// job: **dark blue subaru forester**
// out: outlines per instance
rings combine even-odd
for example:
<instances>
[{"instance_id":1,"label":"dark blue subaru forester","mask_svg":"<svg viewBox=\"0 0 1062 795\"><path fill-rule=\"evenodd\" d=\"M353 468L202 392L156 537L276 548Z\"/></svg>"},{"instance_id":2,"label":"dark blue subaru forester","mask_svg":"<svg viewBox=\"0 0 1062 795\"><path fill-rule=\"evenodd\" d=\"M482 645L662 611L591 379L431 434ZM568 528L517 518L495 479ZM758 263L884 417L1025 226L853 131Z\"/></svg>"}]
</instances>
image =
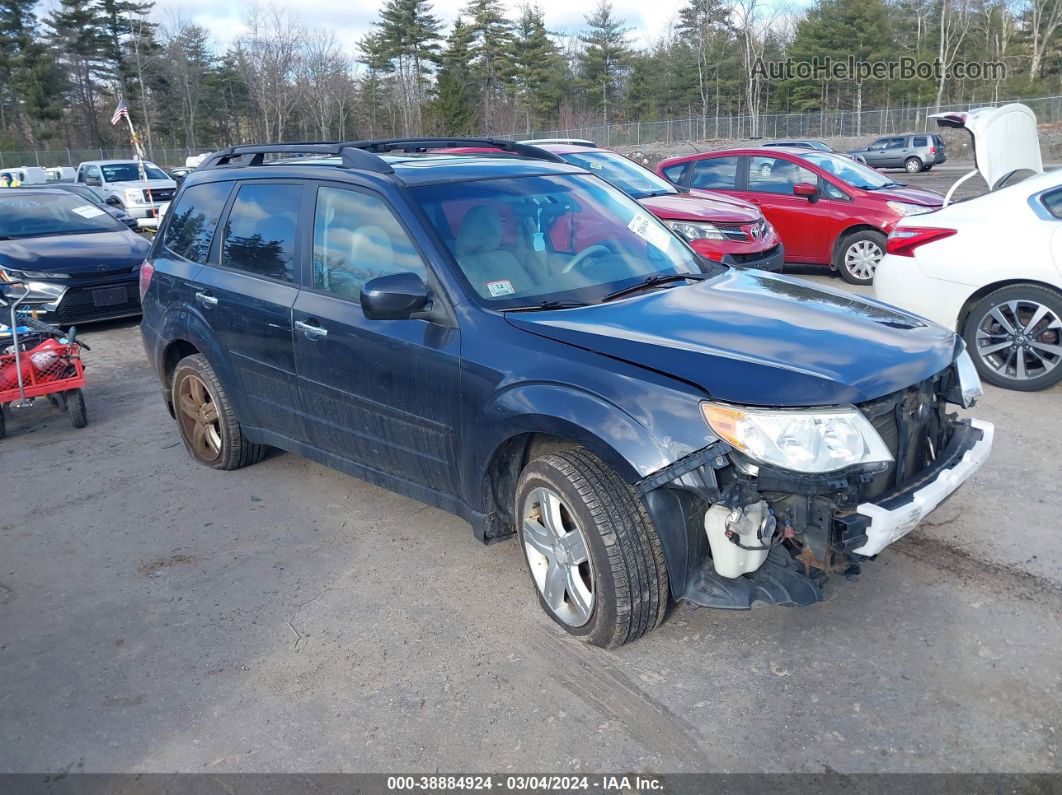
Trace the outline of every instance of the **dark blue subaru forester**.
<instances>
[{"instance_id":1,"label":"dark blue subaru forester","mask_svg":"<svg viewBox=\"0 0 1062 795\"><path fill-rule=\"evenodd\" d=\"M186 446L196 461L221 470L258 462L267 445L294 452L467 518L484 543L517 535L543 608L566 630L604 647L632 641L660 623L672 599L725 608L816 602L830 573L851 572L911 529L983 464L992 444L991 424L957 418L948 405L971 406L981 388L968 356L953 332L887 306L777 275L737 270L700 259L682 239L609 184L534 147L503 141L413 140L244 147L216 152L183 183L141 272L144 344ZM432 150L461 146L503 148L507 156L444 154Z\"/></svg>"}]
</instances>

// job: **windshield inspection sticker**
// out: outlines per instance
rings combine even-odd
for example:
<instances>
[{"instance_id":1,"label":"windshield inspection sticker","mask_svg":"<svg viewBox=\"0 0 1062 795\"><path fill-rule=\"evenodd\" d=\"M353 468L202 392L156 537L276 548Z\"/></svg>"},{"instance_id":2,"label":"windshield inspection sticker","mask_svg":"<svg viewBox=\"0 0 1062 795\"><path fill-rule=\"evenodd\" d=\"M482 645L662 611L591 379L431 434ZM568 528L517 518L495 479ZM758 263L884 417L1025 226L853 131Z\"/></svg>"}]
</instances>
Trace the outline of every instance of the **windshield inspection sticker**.
<instances>
[{"instance_id":1,"label":"windshield inspection sticker","mask_svg":"<svg viewBox=\"0 0 1062 795\"><path fill-rule=\"evenodd\" d=\"M672 241L672 235L655 222L648 216L642 213L636 213L628 224L628 228L633 232L661 251L667 251Z\"/></svg>"},{"instance_id":2,"label":"windshield inspection sticker","mask_svg":"<svg viewBox=\"0 0 1062 795\"><path fill-rule=\"evenodd\" d=\"M496 298L512 294L515 292L509 280L498 280L486 283L488 291L492 297Z\"/></svg>"},{"instance_id":3,"label":"windshield inspection sticker","mask_svg":"<svg viewBox=\"0 0 1062 795\"><path fill-rule=\"evenodd\" d=\"M104 211L96 207L89 205L83 205L72 209L73 212L85 218L93 218L104 214Z\"/></svg>"}]
</instances>

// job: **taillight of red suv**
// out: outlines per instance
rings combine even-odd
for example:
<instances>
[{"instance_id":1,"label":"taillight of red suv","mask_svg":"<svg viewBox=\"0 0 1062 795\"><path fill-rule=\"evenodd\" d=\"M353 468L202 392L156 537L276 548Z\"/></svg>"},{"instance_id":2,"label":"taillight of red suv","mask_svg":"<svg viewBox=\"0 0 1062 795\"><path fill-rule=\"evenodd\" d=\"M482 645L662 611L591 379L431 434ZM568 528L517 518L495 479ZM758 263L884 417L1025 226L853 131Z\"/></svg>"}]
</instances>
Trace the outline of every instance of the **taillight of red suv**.
<instances>
[{"instance_id":1,"label":"taillight of red suv","mask_svg":"<svg viewBox=\"0 0 1062 795\"><path fill-rule=\"evenodd\" d=\"M900 256L913 257L915 249L922 245L954 235L957 230L943 228L897 227L892 230L886 241L886 253Z\"/></svg>"}]
</instances>

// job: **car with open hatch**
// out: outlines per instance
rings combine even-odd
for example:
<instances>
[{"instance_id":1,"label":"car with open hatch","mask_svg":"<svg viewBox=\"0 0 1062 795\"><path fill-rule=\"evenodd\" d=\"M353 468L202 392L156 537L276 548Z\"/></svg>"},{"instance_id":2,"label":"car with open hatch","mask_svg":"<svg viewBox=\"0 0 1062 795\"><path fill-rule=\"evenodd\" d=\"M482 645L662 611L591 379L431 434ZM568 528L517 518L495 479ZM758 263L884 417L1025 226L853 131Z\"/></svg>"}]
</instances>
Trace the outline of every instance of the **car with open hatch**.
<instances>
[{"instance_id":1,"label":"car with open hatch","mask_svg":"<svg viewBox=\"0 0 1062 795\"><path fill-rule=\"evenodd\" d=\"M975 369L954 332L879 303L766 272L733 268L706 260L635 200L587 171L519 143L492 141L517 157L431 153L453 141L417 140L242 146L214 152L184 183L141 271L143 344L183 443L196 462L222 471L253 464L272 446L322 463L459 515L487 543L517 537L539 604L565 631L607 648L637 639L662 621L672 600L722 608L809 604L906 533L980 467L992 446L992 424L956 416L955 406L971 406L981 389Z\"/></svg>"},{"instance_id":2,"label":"car with open hatch","mask_svg":"<svg viewBox=\"0 0 1062 795\"><path fill-rule=\"evenodd\" d=\"M700 153L667 159L658 164L658 173L680 187L705 190L736 197L756 205L777 231L784 246L786 263L830 266L851 284L871 284L876 267L885 253L885 238L899 218L933 211L941 206L944 198L934 191L906 186L869 167L840 154L807 149L762 146Z\"/></svg>"}]
</instances>

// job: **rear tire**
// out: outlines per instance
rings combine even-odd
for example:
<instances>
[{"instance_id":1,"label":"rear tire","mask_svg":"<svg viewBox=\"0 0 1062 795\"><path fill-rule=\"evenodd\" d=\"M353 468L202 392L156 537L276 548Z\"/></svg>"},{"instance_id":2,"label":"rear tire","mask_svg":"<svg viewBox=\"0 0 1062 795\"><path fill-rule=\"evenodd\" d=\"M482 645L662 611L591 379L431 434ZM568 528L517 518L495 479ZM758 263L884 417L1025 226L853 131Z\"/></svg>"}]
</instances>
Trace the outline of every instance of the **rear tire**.
<instances>
[{"instance_id":1,"label":"rear tire","mask_svg":"<svg viewBox=\"0 0 1062 795\"><path fill-rule=\"evenodd\" d=\"M932 170L933 166L934 165L928 165L923 167L923 172L928 172Z\"/></svg>"},{"instance_id":2,"label":"rear tire","mask_svg":"<svg viewBox=\"0 0 1062 795\"><path fill-rule=\"evenodd\" d=\"M71 423L74 428L84 428L87 424L87 414L86 407L82 390L78 388L67 391L66 395L67 407L70 415Z\"/></svg>"},{"instance_id":3,"label":"rear tire","mask_svg":"<svg viewBox=\"0 0 1062 795\"><path fill-rule=\"evenodd\" d=\"M516 511L520 543L542 607L566 631L595 645L611 649L637 639L661 623L668 607L669 590L667 569L658 532L639 498L602 460L580 447L549 454L527 463L517 484Z\"/></svg>"},{"instance_id":4,"label":"rear tire","mask_svg":"<svg viewBox=\"0 0 1062 795\"><path fill-rule=\"evenodd\" d=\"M1019 391L1038 391L1052 386L1062 380L1062 295L1047 288L1031 284L1019 284L996 290L979 301L969 314L961 332L974 363L982 379L996 386Z\"/></svg>"},{"instance_id":5,"label":"rear tire","mask_svg":"<svg viewBox=\"0 0 1062 795\"><path fill-rule=\"evenodd\" d=\"M846 235L837 249L834 265L844 280L852 284L865 285L872 284L877 265L884 255L886 238L884 234L875 230L863 230Z\"/></svg>"},{"instance_id":6,"label":"rear tire","mask_svg":"<svg viewBox=\"0 0 1062 795\"><path fill-rule=\"evenodd\" d=\"M248 441L243 434L241 426L225 390L205 357L199 353L184 358L177 364L171 380L173 404L182 440L191 456L201 464L220 470L233 470L259 462L265 454L265 446Z\"/></svg>"},{"instance_id":7,"label":"rear tire","mask_svg":"<svg viewBox=\"0 0 1062 795\"><path fill-rule=\"evenodd\" d=\"M923 163L918 157L911 157L905 160L904 167L907 172L912 174L921 172L923 169Z\"/></svg>"},{"instance_id":8,"label":"rear tire","mask_svg":"<svg viewBox=\"0 0 1062 795\"><path fill-rule=\"evenodd\" d=\"M6 436L6 416L5 418L6 407L4 404L0 404L0 440Z\"/></svg>"}]
</instances>

